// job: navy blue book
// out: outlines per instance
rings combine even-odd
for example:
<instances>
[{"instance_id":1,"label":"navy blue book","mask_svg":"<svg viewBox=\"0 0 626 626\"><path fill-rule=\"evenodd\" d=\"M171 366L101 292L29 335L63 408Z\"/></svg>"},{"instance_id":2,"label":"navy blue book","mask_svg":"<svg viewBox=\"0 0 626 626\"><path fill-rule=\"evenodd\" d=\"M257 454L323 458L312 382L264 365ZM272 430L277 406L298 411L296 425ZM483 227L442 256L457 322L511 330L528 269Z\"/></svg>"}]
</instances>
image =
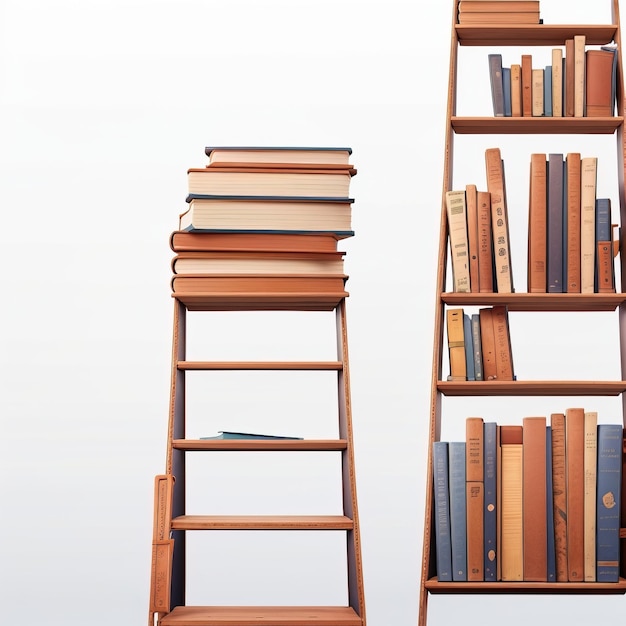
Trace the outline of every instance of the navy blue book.
<instances>
[{"instance_id":1,"label":"navy blue book","mask_svg":"<svg viewBox=\"0 0 626 626\"><path fill-rule=\"evenodd\" d=\"M597 582L619 582L620 558L620 521L623 430L620 424L599 424L597 428L597 490L596 513L596 576Z\"/></svg>"},{"instance_id":2,"label":"navy blue book","mask_svg":"<svg viewBox=\"0 0 626 626\"><path fill-rule=\"evenodd\" d=\"M553 491L552 472L552 433L551 426L546 426L546 501L547 523L547 582L556 582L556 555L555 546L554 523Z\"/></svg>"},{"instance_id":3,"label":"navy blue book","mask_svg":"<svg viewBox=\"0 0 626 626\"><path fill-rule=\"evenodd\" d=\"M464 341L466 366L467 381L475 381L474 349L472 328L471 327L471 319L468 314L464 313L463 317L464 327Z\"/></svg>"},{"instance_id":4,"label":"navy blue book","mask_svg":"<svg viewBox=\"0 0 626 626\"><path fill-rule=\"evenodd\" d=\"M544 116L553 116L552 105L552 65L546 65L544 73Z\"/></svg>"},{"instance_id":5,"label":"navy blue book","mask_svg":"<svg viewBox=\"0 0 626 626\"><path fill-rule=\"evenodd\" d=\"M484 581L497 581L497 509L498 505L497 490L497 469L498 427L496 422L484 422L484 548L485 552L484 565Z\"/></svg>"},{"instance_id":6,"label":"navy blue book","mask_svg":"<svg viewBox=\"0 0 626 626\"><path fill-rule=\"evenodd\" d=\"M466 442L448 442L449 470L450 529L451 533L452 568L452 581L467 581L467 547L466 492Z\"/></svg>"},{"instance_id":7,"label":"navy blue book","mask_svg":"<svg viewBox=\"0 0 626 626\"><path fill-rule=\"evenodd\" d=\"M512 117L511 98L511 72L510 67L503 67L502 70L503 92L504 112L504 116Z\"/></svg>"},{"instance_id":8,"label":"navy blue book","mask_svg":"<svg viewBox=\"0 0 626 626\"><path fill-rule=\"evenodd\" d=\"M434 516L437 576L439 581L446 582L452 582L452 561L449 496L449 473L448 442L435 441L432 449L433 463L434 497Z\"/></svg>"}]
</instances>

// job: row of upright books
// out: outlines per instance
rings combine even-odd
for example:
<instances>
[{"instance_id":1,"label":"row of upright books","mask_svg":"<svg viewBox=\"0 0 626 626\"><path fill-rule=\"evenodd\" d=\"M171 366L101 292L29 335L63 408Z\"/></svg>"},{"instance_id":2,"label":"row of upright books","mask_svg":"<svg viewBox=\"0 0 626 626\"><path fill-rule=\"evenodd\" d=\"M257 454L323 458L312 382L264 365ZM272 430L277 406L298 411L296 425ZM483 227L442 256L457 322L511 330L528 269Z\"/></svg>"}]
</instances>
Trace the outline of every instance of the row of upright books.
<instances>
[{"instance_id":1,"label":"row of upright books","mask_svg":"<svg viewBox=\"0 0 626 626\"><path fill-rule=\"evenodd\" d=\"M626 519L623 482L626 438L622 424L599 424L597 412L575 407L546 417L524 417L521 424L500 424L477 417L466 418L466 436L464 441L434 441L432 451L437 571L438 581L473 581L502 582L522 581L586 583L619 581L620 561L620 518Z\"/></svg>"},{"instance_id":2,"label":"row of upright books","mask_svg":"<svg viewBox=\"0 0 626 626\"><path fill-rule=\"evenodd\" d=\"M329 147L249 147L228 146L205 148L209 161L204 167L188 169L188 209L179 215L179 228L170 235L170 247L176 253L171 262L173 295L191 308L238 308L291 308L295 305L303 309L333 308L340 299L347 296L344 262L345 252L338 250L338 242L354 235L351 218L353 199L349 197L350 181L357 171L349 162L352 149Z\"/></svg>"},{"instance_id":3,"label":"row of upright books","mask_svg":"<svg viewBox=\"0 0 626 626\"><path fill-rule=\"evenodd\" d=\"M615 257L619 251L618 238L614 234L618 226L612 222L611 198L598 196L598 158L572 153L534 153L530 156L528 207L527 293L612 293L616 292ZM487 190L481 190L474 184L446 192L445 196L454 292L514 293L504 161L498 148L486 149Z\"/></svg>"},{"instance_id":4,"label":"row of upright books","mask_svg":"<svg viewBox=\"0 0 626 626\"><path fill-rule=\"evenodd\" d=\"M489 72L493 112L495 117L610 117L614 115L616 100L617 70L617 47L612 45L586 49L586 35L576 35L566 41L564 47L551 49L550 63L539 67L533 66L533 54L522 54L519 62L508 65L503 64L503 56L499 53L488 53Z\"/></svg>"},{"instance_id":5,"label":"row of upright books","mask_svg":"<svg viewBox=\"0 0 626 626\"><path fill-rule=\"evenodd\" d=\"M458 4L458 24L490 24L506 25L529 24L540 24L542 21L540 17L540 5L539 0L461 0Z\"/></svg>"}]
</instances>

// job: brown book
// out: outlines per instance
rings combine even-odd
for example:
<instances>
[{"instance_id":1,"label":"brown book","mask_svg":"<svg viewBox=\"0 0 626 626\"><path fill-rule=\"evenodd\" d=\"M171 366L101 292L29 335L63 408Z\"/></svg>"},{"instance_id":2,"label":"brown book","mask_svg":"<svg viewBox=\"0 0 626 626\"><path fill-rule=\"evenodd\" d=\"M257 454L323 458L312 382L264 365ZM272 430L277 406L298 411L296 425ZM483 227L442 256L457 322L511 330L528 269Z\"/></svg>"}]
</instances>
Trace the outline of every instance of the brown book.
<instances>
[{"instance_id":1,"label":"brown book","mask_svg":"<svg viewBox=\"0 0 626 626\"><path fill-rule=\"evenodd\" d=\"M174 293L209 294L221 293L228 294L242 293L255 294L267 294L328 293L345 294L345 287L346 275L239 275L225 274L219 275L177 274L171 280L171 288Z\"/></svg>"},{"instance_id":2,"label":"brown book","mask_svg":"<svg viewBox=\"0 0 626 626\"><path fill-rule=\"evenodd\" d=\"M458 18L459 24L540 24L540 15L538 11L511 11L489 12L470 12L464 11L459 13Z\"/></svg>"},{"instance_id":3,"label":"brown book","mask_svg":"<svg viewBox=\"0 0 626 626\"><path fill-rule=\"evenodd\" d=\"M168 612L170 608L170 587L174 541L170 537L170 532L172 512L174 476L170 475L160 475L155 477L153 535L152 550L150 596L150 613Z\"/></svg>"},{"instance_id":4,"label":"brown book","mask_svg":"<svg viewBox=\"0 0 626 626\"><path fill-rule=\"evenodd\" d=\"M525 117L532 116L532 55L528 54L522 54L521 59L521 76L522 98L522 115Z\"/></svg>"},{"instance_id":5,"label":"brown book","mask_svg":"<svg viewBox=\"0 0 626 626\"><path fill-rule=\"evenodd\" d=\"M523 426L500 425L501 482L501 488L500 492L501 500L501 581L524 581L523 522Z\"/></svg>"},{"instance_id":6,"label":"brown book","mask_svg":"<svg viewBox=\"0 0 626 626\"><path fill-rule=\"evenodd\" d=\"M530 174L528 242L528 251L527 288L529 293L545 293L547 288L547 157L545 153L531 153Z\"/></svg>"},{"instance_id":7,"label":"brown book","mask_svg":"<svg viewBox=\"0 0 626 626\"><path fill-rule=\"evenodd\" d=\"M598 293L615 293L615 288L614 266L613 253L613 244L609 241L598 242L597 247Z\"/></svg>"},{"instance_id":8,"label":"brown book","mask_svg":"<svg viewBox=\"0 0 626 626\"><path fill-rule=\"evenodd\" d=\"M177 253L226 250L239 251L324 252L337 252L338 238L330 234L264 233L239 232L225 233L201 233L182 231L178 230L171 233L169 241L171 250Z\"/></svg>"},{"instance_id":9,"label":"brown book","mask_svg":"<svg viewBox=\"0 0 626 626\"><path fill-rule=\"evenodd\" d=\"M465 191L466 195L467 225L469 260L470 282L470 288L471 292L480 292L479 263L478 224L478 193L476 185L472 184L468 184Z\"/></svg>"},{"instance_id":10,"label":"brown book","mask_svg":"<svg viewBox=\"0 0 626 626\"><path fill-rule=\"evenodd\" d=\"M553 413L550 417L550 422L552 437L552 472L553 510L555 545L556 567L556 582L568 582L567 545L567 507L566 474L565 425L565 413Z\"/></svg>"},{"instance_id":11,"label":"brown book","mask_svg":"<svg viewBox=\"0 0 626 626\"><path fill-rule=\"evenodd\" d=\"M596 254L595 233L596 219L595 221L596 203L597 171L597 157L582 157L581 162L581 287L581 293L593 293L595 289L595 258Z\"/></svg>"},{"instance_id":12,"label":"brown book","mask_svg":"<svg viewBox=\"0 0 626 626\"><path fill-rule=\"evenodd\" d=\"M511 115L514 117L522 116L521 87L521 64L511 64L510 68L511 84Z\"/></svg>"},{"instance_id":13,"label":"brown book","mask_svg":"<svg viewBox=\"0 0 626 626\"><path fill-rule=\"evenodd\" d=\"M467 212L465 190L450 190L445 193L446 213L447 217L449 241L452 265L453 291L458 292L470 292L469 245L467 227Z\"/></svg>"},{"instance_id":14,"label":"brown book","mask_svg":"<svg viewBox=\"0 0 626 626\"><path fill-rule=\"evenodd\" d=\"M580 34L574 36L574 117L584 117L585 84L585 50L586 36Z\"/></svg>"},{"instance_id":15,"label":"brown book","mask_svg":"<svg viewBox=\"0 0 626 626\"><path fill-rule=\"evenodd\" d=\"M614 61L616 53L606 50L594 50L586 50L586 82L585 86L586 114L589 117L613 116L614 110L615 87L614 80Z\"/></svg>"},{"instance_id":16,"label":"brown book","mask_svg":"<svg viewBox=\"0 0 626 626\"><path fill-rule=\"evenodd\" d=\"M467 380L466 356L465 351L464 326L464 312L462 308L449 308L446 312L446 321L450 370L448 380Z\"/></svg>"},{"instance_id":17,"label":"brown book","mask_svg":"<svg viewBox=\"0 0 626 626\"><path fill-rule=\"evenodd\" d=\"M508 217L507 208L506 189L504 169L500 148L490 148L485 151L486 174L487 180L487 189L490 194L491 204L493 251L496 284L498 293L510 293L514 292L513 285Z\"/></svg>"},{"instance_id":18,"label":"brown book","mask_svg":"<svg viewBox=\"0 0 626 626\"><path fill-rule=\"evenodd\" d=\"M494 333L495 346L496 380L510 381L514 380L514 371L509 329L508 314L506 306L502 305L492 306L492 314Z\"/></svg>"},{"instance_id":19,"label":"brown book","mask_svg":"<svg viewBox=\"0 0 626 626\"><path fill-rule=\"evenodd\" d=\"M468 581L484 581L484 486L483 482L475 481L467 481L466 486L467 549L467 577Z\"/></svg>"},{"instance_id":20,"label":"brown book","mask_svg":"<svg viewBox=\"0 0 626 626\"><path fill-rule=\"evenodd\" d=\"M566 446L567 536L568 570L568 581L573 582L580 582L584 580L584 434L584 408L567 408L565 422Z\"/></svg>"},{"instance_id":21,"label":"brown book","mask_svg":"<svg viewBox=\"0 0 626 626\"><path fill-rule=\"evenodd\" d=\"M205 153L209 159L208 167L279 167L316 169L323 168L338 168L343 169L352 167L349 163L352 151L350 148L338 147L272 147L260 146L256 147L236 146L217 146L215 147L205 147Z\"/></svg>"},{"instance_id":22,"label":"brown book","mask_svg":"<svg viewBox=\"0 0 626 626\"><path fill-rule=\"evenodd\" d=\"M574 93L575 77L575 62L574 39L566 39L565 44L564 63L565 69L563 78L564 84L564 116L570 117L574 117L574 101L575 97Z\"/></svg>"},{"instance_id":23,"label":"brown book","mask_svg":"<svg viewBox=\"0 0 626 626\"><path fill-rule=\"evenodd\" d=\"M594 411L585 411L584 418L584 546L584 581L591 582L596 582L596 506L597 456L597 435L598 413Z\"/></svg>"},{"instance_id":24,"label":"brown book","mask_svg":"<svg viewBox=\"0 0 626 626\"><path fill-rule=\"evenodd\" d=\"M532 98L532 116L539 117L544 115L544 69L532 69L532 76L531 94Z\"/></svg>"},{"instance_id":25,"label":"brown book","mask_svg":"<svg viewBox=\"0 0 626 626\"><path fill-rule=\"evenodd\" d=\"M477 481L484 482L484 421L482 417L468 417L466 420L466 482L472 482Z\"/></svg>"},{"instance_id":26,"label":"brown book","mask_svg":"<svg viewBox=\"0 0 626 626\"><path fill-rule=\"evenodd\" d=\"M493 274L494 270L493 259L493 243L491 217L491 200L489 192L485 191L477 191L478 228L479 281L479 288L482 293L493 293Z\"/></svg>"},{"instance_id":27,"label":"brown book","mask_svg":"<svg viewBox=\"0 0 626 626\"><path fill-rule=\"evenodd\" d=\"M581 153L567 153L566 158L566 170L567 236L566 278L565 289L566 293L581 293L581 251L580 244L581 222Z\"/></svg>"},{"instance_id":28,"label":"brown book","mask_svg":"<svg viewBox=\"0 0 626 626\"><path fill-rule=\"evenodd\" d=\"M484 12L505 11L509 10L514 11L532 11L539 12L540 8L539 0L460 0L458 8L459 12Z\"/></svg>"},{"instance_id":29,"label":"brown book","mask_svg":"<svg viewBox=\"0 0 626 626\"><path fill-rule=\"evenodd\" d=\"M343 252L323 252L319 253L303 252L268 252L246 251L205 251L203 252L181 252L172 259L171 267L173 274L261 274L265 275L290 274L330 274L339 275L344 273Z\"/></svg>"},{"instance_id":30,"label":"brown book","mask_svg":"<svg viewBox=\"0 0 626 626\"><path fill-rule=\"evenodd\" d=\"M479 316L481 337L481 341L483 364L483 380L488 381L497 379L496 351L496 344L494 331L493 312L492 308L488 307L479 310Z\"/></svg>"},{"instance_id":31,"label":"brown book","mask_svg":"<svg viewBox=\"0 0 626 626\"><path fill-rule=\"evenodd\" d=\"M559 117L563 116L563 52L561 48L554 48L551 55L552 85L552 117Z\"/></svg>"},{"instance_id":32,"label":"brown book","mask_svg":"<svg viewBox=\"0 0 626 626\"><path fill-rule=\"evenodd\" d=\"M546 487L547 483L546 458L546 431L547 421L545 417L523 417L523 525L524 581L547 581L547 494Z\"/></svg>"}]
</instances>

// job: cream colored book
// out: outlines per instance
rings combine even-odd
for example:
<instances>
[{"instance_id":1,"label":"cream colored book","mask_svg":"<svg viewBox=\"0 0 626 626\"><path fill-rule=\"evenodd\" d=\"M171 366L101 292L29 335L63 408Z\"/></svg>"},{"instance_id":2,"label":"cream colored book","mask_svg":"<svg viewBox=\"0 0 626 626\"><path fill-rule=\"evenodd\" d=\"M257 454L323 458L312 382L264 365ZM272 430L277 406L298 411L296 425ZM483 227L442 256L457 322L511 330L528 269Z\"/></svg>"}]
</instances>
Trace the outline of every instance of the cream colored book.
<instances>
[{"instance_id":1,"label":"cream colored book","mask_svg":"<svg viewBox=\"0 0 626 626\"><path fill-rule=\"evenodd\" d=\"M453 190L446 192L445 196L448 225L453 278L453 291L458 292L470 292L469 245L467 227L467 211L465 190Z\"/></svg>"},{"instance_id":2,"label":"cream colored book","mask_svg":"<svg viewBox=\"0 0 626 626\"><path fill-rule=\"evenodd\" d=\"M582 157L581 162L581 228L580 232L581 244L581 293L594 293L595 266L595 210L597 175L597 157Z\"/></svg>"},{"instance_id":3,"label":"cream colored book","mask_svg":"<svg viewBox=\"0 0 626 626\"><path fill-rule=\"evenodd\" d=\"M553 48L551 57L552 77L552 117L563 117L563 74L562 72L563 52L561 48Z\"/></svg>"},{"instance_id":4,"label":"cream colored book","mask_svg":"<svg viewBox=\"0 0 626 626\"><path fill-rule=\"evenodd\" d=\"M589 582L596 582L596 508L597 446L597 419L598 415L596 411L585 411L584 417L585 433L584 472L585 476L584 481L585 488L584 497L584 581Z\"/></svg>"},{"instance_id":5,"label":"cream colored book","mask_svg":"<svg viewBox=\"0 0 626 626\"><path fill-rule=\"evenodd\" d=\"M539 117L544 115L544 69L532 69L532 116Z\"/></svg>"},{"instance_id":6,"label":"cream colored book","mask_svg":"<svg viewBox=\"0 0 626 626\"><path fill-rule=\"evenodd\" d=\"M585 47L586 39L585 35L574 35L574 117L584 117L585 84Z\"/></svg>"},{"instance_id":7,"label":"cream colored book","mask_svg":"<svg viewBox=\"0 0 626 626\"><path fill-rule=\"evenodd\" d=\"M524 577L523 564L524 557L523 552L523 438L521 426L508 426L502 425L500 429L501 437L501 553L501 581L522 581Z\"/></svg>"}]
</instances>

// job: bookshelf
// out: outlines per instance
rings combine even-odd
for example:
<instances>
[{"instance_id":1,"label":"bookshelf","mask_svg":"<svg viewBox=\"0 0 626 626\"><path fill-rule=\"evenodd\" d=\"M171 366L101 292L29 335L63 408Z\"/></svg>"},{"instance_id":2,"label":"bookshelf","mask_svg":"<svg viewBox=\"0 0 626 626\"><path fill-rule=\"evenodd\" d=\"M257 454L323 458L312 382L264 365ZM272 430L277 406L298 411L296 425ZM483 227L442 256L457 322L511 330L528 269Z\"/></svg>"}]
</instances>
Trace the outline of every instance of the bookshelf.
<instances>
[{"instance_id":1,"label":"bookshelf","mask_svg":"<svg viewBox=\"0 0 626 626\"><path fill-rule=\"evenodd\" d=\"M427 626L429 597L436 594L463 595L498 594L521 595L626 595L626 564L622 557L619 581L615 583L531 582L440 582L437 578L432 442L447 440L441 433L457 415L450 416L449 403L458 398L468 402L467 416L480 414L482 404L490 415L501 411L518 412L512 401L558 397L588 397L592 399L611 398L621 406L621 422L626 429L626 264L622 245L618 258L617 293L572 294L568 293L526 293L526 281L516 279L514 293L456 293L452 286L445 196L447 191L464 188L466 183L478 183L472 174L466 179L458 174L458 170L471 169L471 163L463 162L466 153L456 147L455 140L480 138L489 142L488 147L499 146L505 139L510 149L528 154L524 170L506 169L507 181L520 178L528 191L528 166L531 151L543 152L529 147L536 138L574 139L578 136L605 136L612 148L599 155L605 167L614 166L617 171L614 195L620 224L626 221L624 110L623 72L619 7L619 0L609 0L601 5L607 10L605 24L470 25L457 23L458 0L452 2L451 40L440 226L438 244L438 267L435 299L429 437L423 546L418 622L419 626ZM445 331L446 311L451 307L473 309L505 304L511 316L539 316L547 313L554 316L595 315L604 324L615 320L613 343L619 344L619 374L612 379L596 380L586 371L584 379L546 379L524 376L512 381L469 381L447 380L445 370L448 360L448 349ZM485 62L469 64L469 73L488 75L487 54L517 47L530 53L541 48L561 46L576 34L584 34L588 46L617 45L617 115L610 117L498 117L491 115L461 115L461 53L473 47L480 48ZM512 230L511 239L515 248L512 258L513 269L526 263L527 224ZM523 211L527 221L528 195L521 200L509 201L509 213ZM526 338L512 336L512 351L533 349L523 345ZM626 538L626 521L622 518L620 531L622 555ZM566 22L568 3L562 2L562 12ZM478 185L486 189L484 171ZM480 151L470 158L482 161ZM503 160L507 161L508 153L503 151Z\"/></svg>"}]
</instances>

